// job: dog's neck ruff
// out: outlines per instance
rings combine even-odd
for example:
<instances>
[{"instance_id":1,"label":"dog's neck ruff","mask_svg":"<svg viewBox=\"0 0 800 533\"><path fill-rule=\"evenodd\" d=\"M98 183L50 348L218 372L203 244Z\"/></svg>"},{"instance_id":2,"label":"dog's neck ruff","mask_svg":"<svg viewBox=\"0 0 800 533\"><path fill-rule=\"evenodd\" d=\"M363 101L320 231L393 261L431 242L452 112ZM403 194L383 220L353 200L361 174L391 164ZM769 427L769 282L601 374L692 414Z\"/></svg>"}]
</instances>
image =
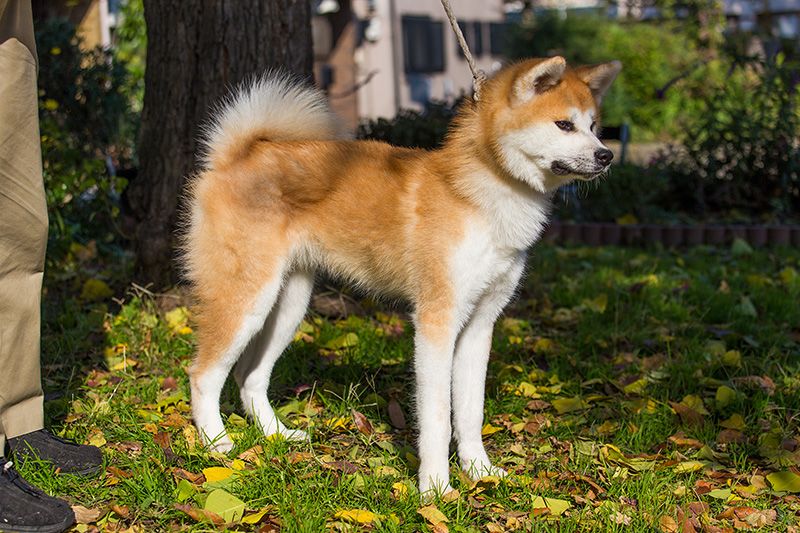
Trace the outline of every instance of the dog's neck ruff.
<instances>
[{"instance_id":1,"label":"dog's neck ruff","mask_svg":"<svg viewBox=\"0 0 800 533\"><path fill-rule=\"evenodd\" d=\"M526 183L509 176L500 176L488 168L480 168L467 173L457 183L458 189L477 206L491 227L496 246L512 251L522 251L531 247L538 239L546 226L551 208L552 193L543 193L536 190Z\"/></svg>"}]
</instances>

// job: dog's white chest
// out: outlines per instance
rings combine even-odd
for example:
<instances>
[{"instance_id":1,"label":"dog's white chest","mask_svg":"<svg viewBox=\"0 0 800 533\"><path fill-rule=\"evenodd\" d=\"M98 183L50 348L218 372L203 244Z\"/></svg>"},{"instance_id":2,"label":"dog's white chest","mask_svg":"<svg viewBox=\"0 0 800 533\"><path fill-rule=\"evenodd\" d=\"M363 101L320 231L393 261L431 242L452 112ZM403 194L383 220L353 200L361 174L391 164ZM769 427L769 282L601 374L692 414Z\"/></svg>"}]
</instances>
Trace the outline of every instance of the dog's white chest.
<instances>
[{"instance_id":1,"label":"dog's white chest","mask_svg":"<svg viewBox=\"0 0 800 533\"><path fill-rule=\"evenodd\" d=\"M481 220L473 220L467 225L464 239L457 248L452 260L453 283L460 295L459 299L466 304L477 299L486 293L496 290L504 290L508 283L516 283L516 276L512 281L509 277L509 273L524 259L526 251L508 247L499 242L492 226Z\"/></svg>"}]
</instances>

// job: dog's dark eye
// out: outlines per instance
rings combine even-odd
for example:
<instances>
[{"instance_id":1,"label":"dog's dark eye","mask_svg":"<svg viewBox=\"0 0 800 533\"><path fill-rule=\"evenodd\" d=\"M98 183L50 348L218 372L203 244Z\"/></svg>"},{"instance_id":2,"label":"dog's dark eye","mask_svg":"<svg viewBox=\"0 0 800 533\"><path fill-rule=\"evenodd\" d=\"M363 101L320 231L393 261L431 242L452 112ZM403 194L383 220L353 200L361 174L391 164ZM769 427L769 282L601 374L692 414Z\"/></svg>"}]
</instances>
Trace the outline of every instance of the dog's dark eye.
<instances>
[{"instance_id":1,"label":"dog's dark eye","mask_svg":"<svg viewBox=\"0 0 800 533\"><path fill-rule=\"evenodd\" d=\"M567 132L571 132L575 130L575 127L573 122L569 121L555 121L555 124L562 130Z\"/></svg>"},{"instance_id":2,"label":"dog's dark eye","mask_svg":"<svg viewBox=\"0 0 800 533\"><path fill-rule=\"evenodd\" d=\"M595 131L597 122L592 122L591 127L590 125L590 130L593 131Z\"/></svg>"}]
</instances>

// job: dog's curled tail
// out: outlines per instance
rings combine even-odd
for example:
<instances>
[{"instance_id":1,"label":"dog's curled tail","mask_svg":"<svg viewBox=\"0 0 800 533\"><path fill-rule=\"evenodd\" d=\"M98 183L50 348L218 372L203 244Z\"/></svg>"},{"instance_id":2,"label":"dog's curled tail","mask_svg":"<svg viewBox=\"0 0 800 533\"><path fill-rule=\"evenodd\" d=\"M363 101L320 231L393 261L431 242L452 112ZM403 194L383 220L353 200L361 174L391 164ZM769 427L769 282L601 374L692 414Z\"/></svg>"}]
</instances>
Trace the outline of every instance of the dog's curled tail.
<instances>
[{"instance_id":1,"label":"dog's curled tail","mask_svg":"<svg viewBox=\"0 0 800 533\"><path fill-rule=\"evenodd\" d=\"M329 140L343 137L339 123L328 107L325 96L322 92L285 73L269 72L264 75L242 85L224 100L215 111L210 122L204 129L202 139L202 162L207 170L219 169L245 155L255 141Z\"/></svg>"}]
</instances>

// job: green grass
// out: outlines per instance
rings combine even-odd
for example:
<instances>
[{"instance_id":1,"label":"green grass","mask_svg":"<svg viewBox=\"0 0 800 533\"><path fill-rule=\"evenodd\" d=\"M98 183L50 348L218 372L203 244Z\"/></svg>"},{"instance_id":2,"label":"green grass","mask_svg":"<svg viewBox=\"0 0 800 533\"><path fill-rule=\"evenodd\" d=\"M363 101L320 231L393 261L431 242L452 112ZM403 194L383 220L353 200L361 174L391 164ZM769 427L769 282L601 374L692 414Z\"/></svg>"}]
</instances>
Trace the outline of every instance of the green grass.
<instances>
[{"instance_id":1,"label":"green grass","mask_svg":"<svg viewBox=\"0 0 800 533\"><path fill-rule=\"evenodd\" d=\"M459 496L432 502L447 518L449 531L644 531L671 530L670 518L723 528L743 524L719 513L732 506L777 511L760 522L764 531L782 531L796 524L800 505L794 495L775 492L764 477L800 465L800 275L800 251L788 250L735 253L727 249L699 248L685 252L541 247L535 248L521 293L496 328L487 388L485 441L492 459L513 474L501 482L489 479L477 486L460 476L453 460L452 477ZM410 357L413 333L402 312L365 305L370 312L341 321L310 314L299 338L276 366L270 397L289 426L311 429L312 443L298 444L266 439L242 417L236 387L230 382L223 393L223 410L237 446L230 458L208 453L192 442L186 369L191 360L193 336L180 313L167 314L180 300L133 290L117 301L80 291L86 278L115 279L100 263L77 264L68 281L49 275L44 334L44 378L48 419L66 437L102 444L109 472L89 481L25 464L22 473L43 489L98 512L89 527L146 531L216 529L176 508L178 503L201 509L209 492L219 487L243 500L249 510L267 510L260 527L281 526L285 532L367 528L379 531L418 531L432 528L418 511ZM181 469L194 475L211 466L233 467L237 474L212 486L199 481L179 483ZM722 422L737 413L745 422L733 443L718 442ZM567 502L570 508L558 517L541 513L539 496ZM369 510L368 524L357 525L335 513L355 509ZM396 428L386 406L396 400L408 421L406 429ZM375 429L369 436L357 431L352 411L363 413ZM358 336L353 348L335 349L349 332ZM256 446L256 459L232 462L238 454ZM725 500L729 488L747 499ZM723 385L733 394L716 401Z\"/></svg>"}]
</instances>

